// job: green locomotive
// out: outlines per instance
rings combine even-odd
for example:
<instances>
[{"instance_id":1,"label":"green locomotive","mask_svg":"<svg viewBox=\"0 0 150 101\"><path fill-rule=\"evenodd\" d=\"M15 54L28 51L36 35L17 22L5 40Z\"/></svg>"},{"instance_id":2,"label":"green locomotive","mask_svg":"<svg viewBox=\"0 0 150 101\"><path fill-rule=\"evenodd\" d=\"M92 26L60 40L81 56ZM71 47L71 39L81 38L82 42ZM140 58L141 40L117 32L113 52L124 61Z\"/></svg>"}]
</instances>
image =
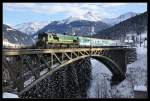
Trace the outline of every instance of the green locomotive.
<instances>
[{"instance_id":1,"label":"green locomotive","mask_svg":"<svg viewBox=\"0 0 150 101\"><path fill-rule=\"evenodd\" d=\"M37 45L36 43L37 48L53 48L58 47L56 48L61 47L83 47L87 46L85 47L89 47L93 46L91 47L104 46L116 46L118 44L118 40L113 40L99 39L86 37L82 37L70 35L66 35L53 33L40 33L39 35L38 33L38 38Z\"/></svg>"},{"instance_id":2,"label":"green locomotive","mask_svg":"<svg viewBox=\"0 0 150 101\"><path fill-rule=\"evenodd\" d=\"M37 47L40 48L44 48L59 47L63 47L67 46L67 47L76 45L80 45L78 43L78 37L77 36L65 35L61 34L49 33L41 33L39 34L38 35Z\"/></svg>"}]
</instances>

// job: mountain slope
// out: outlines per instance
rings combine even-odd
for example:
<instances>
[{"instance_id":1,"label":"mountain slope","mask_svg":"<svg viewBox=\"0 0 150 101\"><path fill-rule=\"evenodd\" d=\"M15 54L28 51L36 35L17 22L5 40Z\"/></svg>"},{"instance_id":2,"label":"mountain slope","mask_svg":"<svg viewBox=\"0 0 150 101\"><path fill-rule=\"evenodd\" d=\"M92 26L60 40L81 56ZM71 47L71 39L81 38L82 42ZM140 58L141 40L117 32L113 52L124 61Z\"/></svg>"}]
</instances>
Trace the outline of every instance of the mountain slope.
<instances>
[{"instance_id":1,"label":"mountain slope","mask_svg":"<svg viewBox=\"0 0 150 101\"><path fill-rule=\"evenodd\" d=\"M115 18L104 18L102 21L108 24L113 25L114 25L125 20L135 16L138 15L137 13L133 12L128 12L126 13L121 15Z\"/></svg>"},{"instance_id":2,"label":"mountain slope","mask_svg":"<svg viewBox=\"0 0 150 101\"><path fill-rule=\"evenodd\" d=\"M42 21L44 22L31 22L19 24L14 26L13 28L17 29L18 30L31 36L37 32L38 30L42 28L49 23L51 22L46 22Z\"/></svg>"},{"instance_id":3,"label":"mountain slope","mask_svg":"<svg viewBox=\"0 0 150 101\"><path fill-rule=\"evenodd\" d=\"M97 32L107 28L115 24L127 19L136 15L136 13L132 12L130 12L123 14L116 18L103 18L97 14L87 11L89 12L84 13L81 15L79 15L71 16L65 19L58 21L48 22L50 21L35 22L31 22L19 24L15 26L14 27L14 28L31 36L33 35L35 39L37 37L35 33L43 31L50 32L62 33L66 33L71 34L75 32L78 35L83 35L88 36L90 33L90 28L88 28L92 25L93 28L94 26L94 33L98 33ZM79 23L77 24L81 26L73 26L71 25L75 23ZM93 24L90 25L90 23L93 23ZM89 23L88 25L85 24Z\"/></svg>"},{"instance_id":4,"label":"mountain slope","mask_svg":"<svg viewBox=\"0 0 150 101\"><path fill-rule=\"evenodd\" d=\"M135 33L140 34L140 33L145 31L146 30L147 30L148 19L147 12L145 12L141 14L134 17L130 18L111 27L103 30L99 32L97 33L99 34L93 35L93 37L100 38L114 39L118 39L122 37L125 37L126 34L131 33Z\"/></svg>"},{"instance_id":5,"label":"mountain slope","mask_svg":"<svg viewBox=\"0 0 150 101\"><path fill-rule=\"evenodd\" d=\"M102 19L102 18L92 12L89 12L88 10L88 12L82 15L78 16L71 16L63 20L59 21L59 24L63 24L64 23L68 24L74 21L84 20L91 21L96 21L94 22L99 21L103 20Z\"/></svg>"},{"instance_id":6,"label":"mountain slope","mask_svg":"<svg viewBox=\"0 0 150 101\"><path fill-rule=\"evenodd\" d=\"M91 12L88 12L80 16L71 16L63 20L59 21L54 21L50 23L46 26L37 32L37 34L41 32L49 32L62 33L73 34L74 31L76 34L77 35L85 36L90 35L91 29L90 30L91 26L94 27L94 32L96 32L106 28L111 27L107 24L102 22L101 19L103 18L101 18L97 15Z\"/></svg>"},{"instance_id":7,"label":"mountain slope","mask_svg":"<svg viewBox=\"0 0 150 101\"><path fill-rule=\"evenodd\" d=\"M22 45L29 46L33 44L34 44L34 40L29 36L24 33L21 32L8 26L8 25L3 24L3 46L7 46Z\"/></svg>"},{"instance_id":8,"label":"mountain slope","mask_svg":"<svg viewBox=\"0 0 150 101\"><path fill-rule=\"evenodd\" d=\"M91 26L94 26L95 30L94 31L96 32L109 27L110 26L100 21L95 22L95 21L79 20L76 21L73 21L68 24L69 23L61 23L61 24L57 21L55 21L49 24L37 32L37 34L41 32L48 32L63 33L72 34L72 30L74 30L77 36L78 35L90 35L90 33L91 29L90 31Z\"/></svg>"}]
</instances>

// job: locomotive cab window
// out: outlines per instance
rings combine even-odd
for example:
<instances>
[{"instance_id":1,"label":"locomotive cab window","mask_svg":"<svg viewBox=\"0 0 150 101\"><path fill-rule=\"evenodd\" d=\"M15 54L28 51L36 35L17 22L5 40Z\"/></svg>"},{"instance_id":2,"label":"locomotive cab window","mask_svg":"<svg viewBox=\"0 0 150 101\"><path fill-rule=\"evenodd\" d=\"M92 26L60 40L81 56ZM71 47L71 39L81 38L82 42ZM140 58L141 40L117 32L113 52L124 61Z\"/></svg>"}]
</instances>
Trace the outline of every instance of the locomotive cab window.
<instances>
[{"instance_id":1,"label":"locomotive cab window","mask_svg":"<svg viewBox=\"0 0 150 101\"><path fill-rule=\"evenodd\" d=\"M45 33L41 33L43 34L38 34L38 39L41 40L48 40L48 35Z\"/></svg>"}]
</instances>

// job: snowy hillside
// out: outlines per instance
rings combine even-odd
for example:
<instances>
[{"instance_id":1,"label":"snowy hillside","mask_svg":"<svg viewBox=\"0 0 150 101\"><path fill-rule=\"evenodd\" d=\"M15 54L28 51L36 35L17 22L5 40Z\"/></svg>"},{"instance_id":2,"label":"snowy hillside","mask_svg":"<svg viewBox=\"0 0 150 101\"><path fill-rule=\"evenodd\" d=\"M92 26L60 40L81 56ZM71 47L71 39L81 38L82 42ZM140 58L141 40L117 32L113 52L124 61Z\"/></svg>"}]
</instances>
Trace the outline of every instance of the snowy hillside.
<instances>
[{"instance_id":1,"label":"snowy hillside","mask_svg":"<svg viewBox=\"0 0 150 101\"><path fill-rule=\"evenodd\" d=\"M71 16L67 18L57 22L59 23L57 24L64 24L64 23L68 24L74 21L81 20L82 18L75 16Z\"/></svg>"},{"instance_id":2,"label":"snowy hillside","mask_svg":"<svg viewBox=\"0 0 150 101\"><path fill-rule=\"evenodd\" d=\"M148 20L148 14L149 13L145 12L143 13L142 13L134 17L132 17L126 20L114 25L114 26L108 28L100 31L96 33L98 34L94 35L93 36L93 37L98 38L113 39L120 39L125 40L123 39L127 36L126 35L130 33L130 34L134 34L134 33L138 34L142 33L149 28L147 28Z\"/></svg>"},{"instance_id":3,"label":"snowy hillside","mask_svg":"<svg viewBox=\"0 0 150 101\"><path fill-rule=\"evenodd\" d=\"M14 28L20 31L29 35L32 35L36 33L37 31L45 26L51 22L46 21L48 22L44 21L42 22L30 22L19 24L14 26Z\"/></svg>"},{"instance_id":4,"label":"snowy hillside","mask_svg":"<svg viewBox=\"0 0 150 101\"><path fill-rule=\"evenodd\" d=\"M95 59L91 59L92 67L92 76L91 87L89 88L87 94L88 92L88 98L105 98L103 97L107 98L111 98L110 91L111 87L110 89L110 82L109 82L111 78L112 74L108 69L109 68L106 68L104 64L100 63L96 60Z\"/></svg>"},{"instance_id":5,"label":"snowy hillside","mask_svg":"<svg viewBox=\"0 0 150 101\"><path fill-rule=\"evenodd\" d=\"M102 21L102 18L96 14L92 12L88 12L84 14L83 17L84 20L93 21Z\"/></svg>"},{"instance_id":6,"label":"snowy hillside","mask_svg":"<svg viewBox=\"0 0 150 101\"><path fill-rule=\"evenodd\" d=\"M96 60L91 60L92 64L92 77L91 86L88 90L87 95L88 93L88 98L132 98L134 97L133 90L133 86L129 79L128 78L126 79L118 85L116 86L111 87L110 82L112 74L107 68L107 67L98 61Z\"/></svg>"},{"instance_id":7,"label":"snowy hillside","mask_svg":"<svg viewBox=\"0 0 150 101\"><path fill-rule=\"evenodd\" d=\"M123 14L116 18L104 18L102 21L108 24L113 25L114 25L127 19L128 19L137 15L138 14L133 12L129 12L124 14Z\"/></svg>"},{"instance_id":8,"label":"snowy hillside","mask_svg":"<svg viewBox=\"0 0 150 101\"><path fill-rule=\"evenodd\" d=\"M144 86L144 89L146 89L148 85L147 84L147 41L145 41L143 40L141 46L139 45L141 44L137 44L136 51L137 49L137 59L134 63L127 65L126 79L119 84L120 85L112 86L111 88L110 84L110 80L112 75L110 71L103 64L96 60L91 59L92 67L92 79L91 86L88 91L87 94L88 94L88 98L134 98L134 92L135 88L139 87ZM142 34L142 39L143 39L147 36L147 32L143 33Z\"/></svg>"},{"instance_id":9,"label":"snowy hillside","mask_svg":"<svg viewBox=\"0 0 150 101\"><path fill-rule=\"evenodd\" d=\"M19 98L18 95L10 93L4 92L3 94L3 98Z\"/></svg>"},{"instance_id":10,"label":"snowy hillside","mask_svg":"<svg viewBox=\"0 0 150 101\"><path fill-rule=\"evenodd\" d=\"M35 42L32 38L24 33L21 32L8 26L4 24L3 25L3 47L8 46L18 47L21 46L30 46L34 44Z\"/></svg>"},{"instance_id":11,"label":"snowy hillside","mask_svg":"<svg viewBox=\"0 0 150 101\"><path fill-rule=\"evenodd\" d=\"M71 16L61 21L59 21L60 24L65 23L69 24L71 22L80 20L95 21L101 21L107 24L114 25L129 18L133 17L137 15L137 13L133 12L128 12L119 16L115 18L104 18L99 16L99 15L92 12L86 12L85 14L78 16Z\"/></svg>"},{"instance_id":12,"label":"snowy hillside","mask_svg":"<svg viewBox=\"0 0 150 101\"><path fill-rule=\"evenodd\" d=\"M19 24L12 27L20 31L29 35L33 35L34 34L45 26L51 23L50 21L45 21L41 22L28 22L20 24ZM88 12L80 16L71 16L65 19L58 21L57 20L57 24L68 24L74 21L86 20L89 21L99 21L102 19L100 17L91 12Z\"/></svg>"},{"instance_id":13,"label":"snowy hillside","mask_svg":"<svg viewBox=\"0 0 150 101\"><path fill-rule=\"evenodd\" d=\"M65 22L65 20L61 22L57 21L54 21L38 31L36 34L36 35L42 32L52 32L59 33L63 33L70 34L68 35L75 34L72 32L75 32L76 35L81 36L85 36L90 35L91 31L90 29L92 25L93 28L94 26L94 31L96 32L107 28L110 27L110 26L100 21L95 22L95 21L80 20L74 21L70 19L71 20L66 20ZM71 21L73 22L70 22Z\"/></svg>"},{"instance_id":14,"label":"snowy hillside","mask_svg":"<svg viewBox=\"0 0 150 101\"><path fill-rule=\"evenodd\" d=\"M100 21L101 19L99 16L91 12L88 12L84 14L79 16L71 16L63 20L57 22L60 24L61 24L65 23L68 24L74 21L84 20L91 21Z\"/></svg>"},{"instance_id":15,"label":"snowy hillside","mask_svg":"<svg viewBox=\"0 0 150 101\"><path fill-rule=\"evenodd\" d=\"M12 27L22 32L32 36L32 35L36 35L34 34L41 30L44 31L54 32L59 33L71 33L71 28L75 29L77 29L73 27L71 23L77 23L82 26L80 26L80 30L78 33L78 31L75 33L79 34L88 32L89 34L88 28L86 26L88 25L85 25L87 21L91 22L92 23L94 22L96 27L95 28L95 32L101 31L103 29L110 27L110 25L113 25L125 20L136 15L137 14L133 12L129 12L119 16L120 17L114 18L104 18L100 16L98 15L100 14L96 14L92 12L87 11L89 12L86 12L79 16L79 15L74 16L70 16L62 20L56 21L51 21L53 22L48 21L34 22L28 22L20 24L14 26ZM84 25L83 27L80 21L82 21ZM48 26L48 27L46 26L47 24ZM94 26L93 24L92 26Z\"/></svg>"}]
</instances>

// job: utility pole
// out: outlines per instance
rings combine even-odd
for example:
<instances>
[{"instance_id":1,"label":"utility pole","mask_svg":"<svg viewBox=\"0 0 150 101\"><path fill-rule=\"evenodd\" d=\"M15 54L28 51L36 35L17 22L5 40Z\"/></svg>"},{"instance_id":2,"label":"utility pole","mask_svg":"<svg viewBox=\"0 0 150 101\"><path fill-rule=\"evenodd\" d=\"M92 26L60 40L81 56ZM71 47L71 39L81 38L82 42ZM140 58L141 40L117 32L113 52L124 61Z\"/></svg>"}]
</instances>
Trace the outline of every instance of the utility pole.
<instances>
[{"instance_id":1,"label":"utility pole","mask_svg":"<svg viewBox=\"0 0 150 101\"><path fill-rule=\"evenodd\" d=\"M137 33L139 36L140 48L141 46L141 32L139 31L137 31Z\"/></svg>"},{"instance_id":2,"label":"utility pole","mask_svg":"<svg viewBox=\"0 0 150 101\"><path fill-rule=\"evenodd\" d=\"M90 38L92 38L92 33L94 33L94 24L92 27L92 22L90 26L90 30L91 34L90 32ZM92 49L92 42L90 40L91 47Z\"/></svg>"},{"instance_id":3,"label":"utility pole","mask_svg":"<svg viewBox=\"0 0 150 101\"><path fill-rule=\"evenodd\" d=\"M90 25L90 49L92 49L92 44L91 40L92 36L92 31L91 30L92 22Z\"/></svg>"}]
</instances>

